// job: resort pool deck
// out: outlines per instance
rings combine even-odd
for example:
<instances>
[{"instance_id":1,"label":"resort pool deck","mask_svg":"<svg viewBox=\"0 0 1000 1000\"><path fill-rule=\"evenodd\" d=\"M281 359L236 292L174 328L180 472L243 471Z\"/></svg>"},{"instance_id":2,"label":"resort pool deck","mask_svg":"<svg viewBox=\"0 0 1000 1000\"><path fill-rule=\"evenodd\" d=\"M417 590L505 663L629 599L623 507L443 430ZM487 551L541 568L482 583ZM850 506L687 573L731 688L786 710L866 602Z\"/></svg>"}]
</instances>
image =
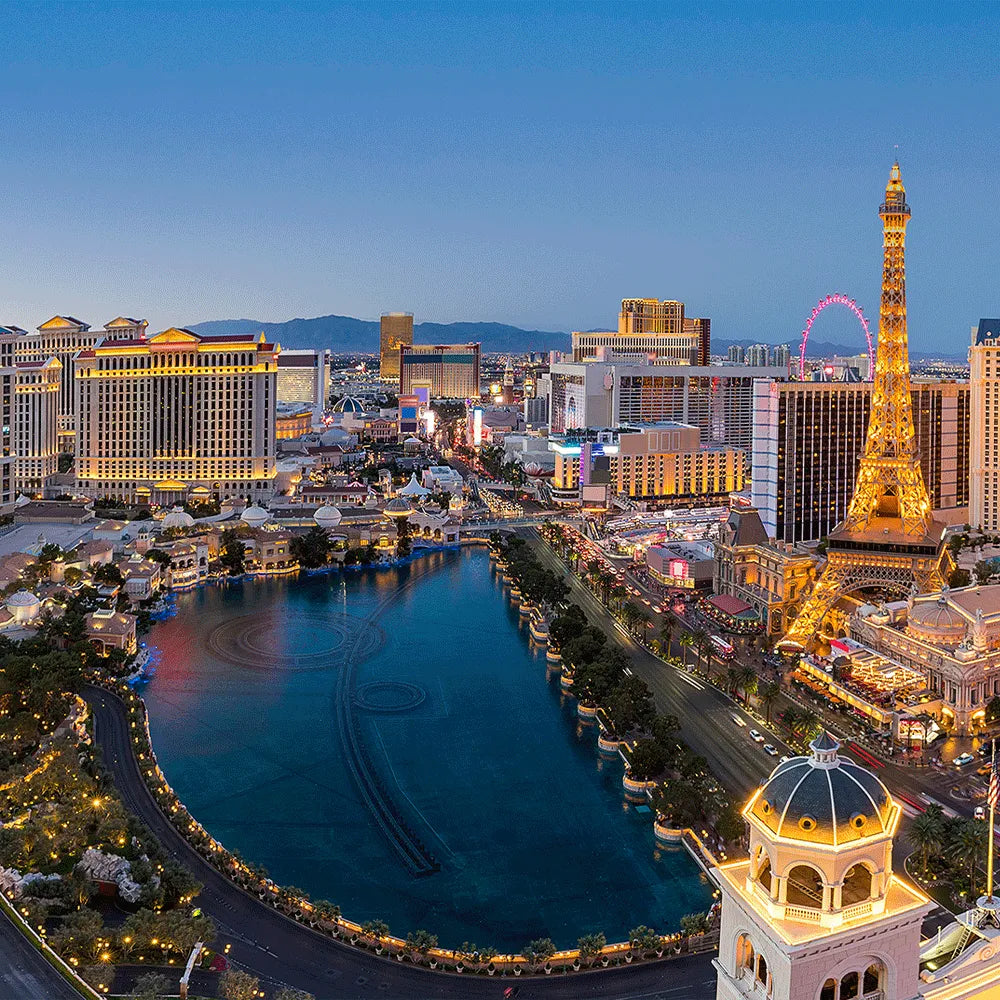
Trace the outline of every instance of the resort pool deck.
<instances>
[{"instance_id":1,"label":"resort pool deck","mask_svg":"<svg viewBox=\"0 0 1000 1000\"><path fill-rule=\"evenodd\" d=\"M435 933L444 947L470 942L511 952L544 935L566 948L585 932L604 931L609 941L622 940L638 923L673 932L683 914L708 909L712 888L684 849L657 846L649 813L639 814L623 800L621 762L597 755L595 726L582 726L540 651L533 651L484 549L431 555L399 570L364 571L210 587L178 597L178 616L155 625L148 642L161 651L159 670L145 691L154 746L165 775L194 816L227 847L266 867L274 880L336 903L351 920L383 919L398 936L420 927Z\"/></svg>"}]
</instances>

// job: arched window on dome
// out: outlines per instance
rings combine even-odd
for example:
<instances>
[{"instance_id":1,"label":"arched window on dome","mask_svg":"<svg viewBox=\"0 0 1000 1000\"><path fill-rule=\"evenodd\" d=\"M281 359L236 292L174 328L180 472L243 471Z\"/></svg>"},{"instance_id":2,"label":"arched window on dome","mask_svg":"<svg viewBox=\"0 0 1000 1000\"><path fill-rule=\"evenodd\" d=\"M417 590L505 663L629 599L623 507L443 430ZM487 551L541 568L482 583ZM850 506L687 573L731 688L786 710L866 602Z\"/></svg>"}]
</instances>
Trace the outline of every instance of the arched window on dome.
<instances>
[{"instance_id":1,"label":"arched window on dome","mask_svg":"<svg viewBox=\"0 0 1000 1000\"><path fill-rule=\"evenodd\" d=\"M787 881L786 901L787 905L818 909L822 908L823 902L823 885L821 877L817 870L807 865L796 865L788 872Z\"/></svg>"},{"instance_id":2,"label":"arched window on dome","mask_svg":"<svg viewBox=\"0 0 1000 1000\"><path fill-rule=\"evenodd\" d=\"M842 906L846 907L869 900L872 896L873 874L864 864L856 864L848 871L843 883L841 898Z\"/></svg>"},{"instance_id":3,"label":"arched window on dome","mask_svg":"<svg viewBox=\"0 0 1000 1000\"><path fill-rule=\"evenodd\" d=\"M864 972L862 986L862 996L867 997L872 994L880 995L880 992L883 988L885 977L885 967L880 961L869 966Z\"/></svg>"},{"instance_id":4,"label":"arched window on dome","mask_svg":"<svg viewBox=\"0 0 1000 1000\"><path fill-rule=\"evenodd\" d=\"M837 983L834 979L830 978L825 981L821 990L819 1000L836 1000Z\"/></svg>"}]
</instances>

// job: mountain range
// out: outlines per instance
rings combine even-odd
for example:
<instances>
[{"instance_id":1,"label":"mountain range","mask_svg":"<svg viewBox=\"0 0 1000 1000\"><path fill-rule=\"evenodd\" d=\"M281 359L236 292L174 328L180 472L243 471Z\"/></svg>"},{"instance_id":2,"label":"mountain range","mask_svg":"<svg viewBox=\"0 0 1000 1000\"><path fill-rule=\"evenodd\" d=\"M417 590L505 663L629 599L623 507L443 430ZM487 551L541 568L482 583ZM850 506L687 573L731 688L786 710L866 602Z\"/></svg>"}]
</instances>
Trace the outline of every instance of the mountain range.
<instances>
[{"instance_id":1,"label":"mountain range","mask_svg":"<svg viewBox=\"0 0 1000 1000\"><path fill-rule=\"evenodd\" d=\"M377 353L379 349L379 323L345 316L329 315L308 319L298 318L279 323L245 319L213 320L190 325L189 329L208 335L264 334L269 340L279 342L284 349L328 349L335 353ZM481 342L483 353L526 353L531 351L570 350L570 336L567 332L528 330L507 324L487 322L458 322L447 324L425 322L414 325L414 338L417 343L450 343ZM857 342L849 345L809 340L809 357L856 356L863 348ZM729 345L736 344L747 347L763 341L751 338L713 339L712 348L714 355L726 356ZM911 356L915 359L930 357L964 359L966 354L932 353L911 348ZM785 341L794 357L798 355L800 340Z\"/></svg>"},{"instance_id":2,"label":"mountain range","mask_svg":"<svg viewBox=\"0 0 1000 1000\"><path fill-rule=\"evenodd\" d=\"M380 325L378 321L367 321L345 316L329 315L308 319L299 318L280 323L270 323L246 319L208 321L188 326L196 332L207 335L233 335L263 332L268 340L278 342L285 349L328 349L336 353L378 353ZM414 325L414 340L418 343L457 343L480 342L484 353L525 353L531 351L568 350L570 346L569 333L529 330L505 324L485 322L461 322L442 324L425 322Z\"/></svg>"}]
</instances>

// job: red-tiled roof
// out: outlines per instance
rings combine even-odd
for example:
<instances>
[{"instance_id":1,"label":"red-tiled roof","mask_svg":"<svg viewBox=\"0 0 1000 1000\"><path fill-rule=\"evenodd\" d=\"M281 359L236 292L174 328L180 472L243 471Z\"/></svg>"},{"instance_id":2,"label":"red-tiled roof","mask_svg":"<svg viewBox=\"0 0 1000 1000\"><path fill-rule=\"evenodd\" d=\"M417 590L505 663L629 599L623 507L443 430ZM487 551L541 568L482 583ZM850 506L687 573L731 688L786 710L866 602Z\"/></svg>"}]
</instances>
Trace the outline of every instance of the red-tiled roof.
<instances>
[{"instance_id":1,"label":"red-tiled roof","mask_svg":"<svg viewBox=\"0 0 1000 1000\"><path fill-rule=\"evenodd\" d=\"M719 610L728 615L735 617L748 611L752 610L751 606L743 600L731 595L724 594L709 597L707 601Z\"/></svg>"}]
</instances>

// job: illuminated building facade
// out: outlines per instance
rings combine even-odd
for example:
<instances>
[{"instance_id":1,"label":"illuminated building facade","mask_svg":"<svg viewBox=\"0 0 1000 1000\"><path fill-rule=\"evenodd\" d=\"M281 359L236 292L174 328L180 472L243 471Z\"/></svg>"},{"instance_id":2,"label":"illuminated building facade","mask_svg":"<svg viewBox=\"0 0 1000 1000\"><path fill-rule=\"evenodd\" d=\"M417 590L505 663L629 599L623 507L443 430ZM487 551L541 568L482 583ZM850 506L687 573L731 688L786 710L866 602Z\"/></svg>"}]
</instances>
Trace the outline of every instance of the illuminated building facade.
<instances>
[{"instance_id":1,"label":"illuminated building facade","mask_svg":"<svg viewBox=\"0 0 1000 1000\"><path fill-rule=\"evenodd\" d=\"M270 495L276 474L276 347L252 336L202 336L186 329L173 328L147 338L106 342L81 352L75 362L79 425L76 470L78 491L92 496L117 495L132 501L170 504L184 501L190 489L224 498L252 497L256 501Z\"/></svg>"},{"instance_id":2,"label":"illuminated building facade","mask_svg":"<svg viewBox=\"0 0 1000 1000\"><path fill-rule=\"evenodd\" d=\"M841 597L871 588L905 594L914 586L921 592L939 588L952 563L943 543L943 526L932 519L930 502L915 443L910 381L905 286L905 231L911 215L897 162L892 169L879 214L883 224L883 277L872 411L853 496L844 520L830 535L825 569L783 641L787 647L802 648L815 640L828 612Z\"/></svg>"},{"instance_id":3,"label":"illuminated building facade","mask_svg":"<svg viewBox=\"0 0 1000 1000\"><path fill-rule=\"evenodd\" d=\"M742 811L749 828L749 859L716 868L721 894L720 942L717 960L717 1000L743 1000L747 997L796 1000L916 1000L921 994L919 955L921 924L935 904L893 873L893 840L903 811L879 780L870 772L836 753L840 745L824 732L812 741L809 756L791 758L778 765Z\"/></svg>"},{"instance_id":4,"label":"illuminated building facade","mask_svg":"<svg viewBox=\"0 0 1000 1000\"><path fill-rule=\"evenodd\" d=\"M14 365L15 343L23 332L18 328L0 327L0 508L6 508L13 503L16 496L14 489L14 444L13 439L15 370Z\"/></svg>"},{"instance_id":5,"label":"illuminated building facade","mask_svg":"<svg viewBox=\"0 0 1000 1000\"><path fill-rule=\"evenodd\" d=\"M31 493L44 490L58 472L59 445L58 426L62 365L58 359L52 357L46 361L23 361L15 363L13 438L14 460L14 485L17 492Z\"/></svg>"},{"instance_id":6,"label":"illuminated building facade","mask_svg":"<svg viewBox=\"0 0 1000 1000\"><path fill-rule=\"evenodd\" d=\"M749 455L753 433L753 387L755 379L778 380L785 374L782 369L733 366L702 366L671 367L655 364L635 363L632 358L620 361L556 362L550 366L549 430L554 434L589 428L603 428L668 420L698 426L702 445L724 445L742 450Z\"/></svg>"},{"instance_id":7,"label":"illuminated building facade","mask_svg":"<svg viewBox=\"0 0 1000 1000\"><path fill-rule=\"evenodd\" d=\"M447 345L404 345L399 348L399 392L405 395L415 394L418 388L426 388L432 398L439 399L461 399L478 398L480 394L480 343Z\"/></svg>"},{"instance_id":8,"label":"illuminated building facade","mask_svg":"<svg viewBox=\"0 0 1000 1000\"><path fill-rule=\"evenodd\" d=\"M380 378L385 381L398 381L400 374L400 348L413 345L413 313L395 312L382 315L380 321Z\"/></svg>"},{"instance_id":9,"label":"illuminated building facade","mask_svg":"<svg viewBox=\"0 0 1000 1000\"><path fill-rule=\"evenodd\" d=\"M815 559L811 554L794 546L769 537L758 511L740 498L733 498L727 522L721 527L715 546L714 590L718 594L727 594L741 599L753 608L767 635L783 634L788 623L796 614L814 579Z\"/></svg>"},{"instance_id":10,"label":"illuminated building facade","mask_svg":"<svg viewBox=\"0 0 1000 1000\"><path fill-rule=\"evenodd\" d=\"M752 497L768 535L788 544L826 537L846 515L853 492L870 420L872 384L864 382L781 382L760 380L754 387L754 415L751 465ZM910 394L916 446L932 506L936 510L966 506L969 501L970 423L970 385L948 381L913 381Z\"/></svg>"},{"instance_id":11,"label":"illuminated building facade","mask_svg":"<svg viewBox=\"0 0 1000 1000\"><path fill-rule=\"evenodd\" d=\"M327 350L283 350L278 354L277 387L277 403L303 404L316 409L326 408L330 393L330 356Z\"/></svg>"},{"instance_id":12,"label":"illuminated building facade","mask_svg":"<svg viewBox=\"0 0 1000 1000\"><path fill-rule=\"evenodd\" d=\"M975 527L994 532L1000 530L1000 319L982 319L977 328L973 328L972 343L969 352L972 419L972 448L970 486L970 523Z\"/></svg>"},{"instance_id":13,"label":"illuminated building facade","mask_svg":"<svg viewBox=\"0 0 1000 1000\"><path fill-rule=\"evenodd\" d=\"M744 456L740 450L725 448L701 448L698 428L668 421L552 441L549 446L556 456L551 488L553 499L567 504L598 498L598 487L606 487L606 492L648 502L705 503L743 488Z\"/></svg>"},{"instance_id":14,"label":"illuminated building facade","mask_svg":"<svg viewBox=\"0 0 1000 1000\"><path fill-rule=\"evenodd\" d=\"M916 596L905 604L894 604L891 609L863 606L849 620L849 632L852 639L923 675L931 698L921 700L918 711L931 715L954 735L968 736L982 732L985 726L986 707L994 697L1000 697L1000 586L974 586Z\"/></svg>"},{"instance_id":15,"label":"illuminated building facade","mask_svg":"<svg viewBox=\"0 0 1000 1000\"><path fill-rule=\"evenodd\" d=\"M34 334L19 329L15 347L15 360L27 362L44 362L54 357L61 362L61 382L58 401L58 416L61 451L73 451L75 421L74 412L75 399L74 386L75 371L73 359L79 351L91 348L102 340L141 339L145 336L148 324L145 320L128 317L118 317L108 322L102 330L92 330L90 325L74 317L57 315L39 326Z\"/></svg>"},{"instance_id":16,"label":"illuminated building facade","mask_svg":"<svg viewBox=\"0 0 1000 1000\"><path fill-rule=\"evenodd\" d=\"M638 359L654 361L661 364L708 365L710 360L710 319L685 317L683 302L650 298L622 299L617 332L572 332L572 356L574 361L583 361L608 353L631 356Z\"/></svg>"}]
</instances>

